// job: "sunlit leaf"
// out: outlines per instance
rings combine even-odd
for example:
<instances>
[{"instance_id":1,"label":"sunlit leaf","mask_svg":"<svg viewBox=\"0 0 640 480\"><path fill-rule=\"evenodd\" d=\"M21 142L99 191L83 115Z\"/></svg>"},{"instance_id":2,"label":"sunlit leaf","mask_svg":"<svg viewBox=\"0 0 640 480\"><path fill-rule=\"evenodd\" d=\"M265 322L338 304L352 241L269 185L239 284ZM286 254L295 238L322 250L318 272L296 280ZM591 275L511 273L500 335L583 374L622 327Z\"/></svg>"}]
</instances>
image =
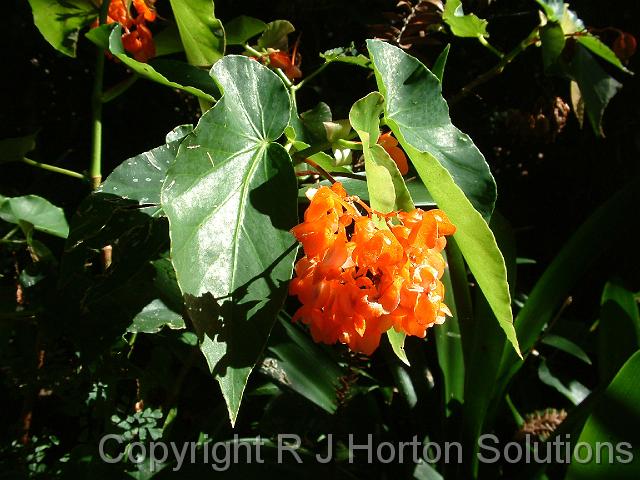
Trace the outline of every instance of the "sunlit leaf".
<instances>
[{"instance_id":1,"label":"sunlit leaf","mask_svg":"<svg viewBox=\"0 0 640 480\"><path fill-rule=\"evenodd\" d=\"M276 315L286 294L286 284L291 276L295 250L295 240L288 231L296 222L296 182L290 158L282 146L275 142L283 133L289 121L290 103L286 88L277 75L258 63L244 56L226 56L214 66L211 73L224 93L222 99L203 116L191 135L181 144L176 161L169 170L162 192L162 206L170 222L172 262L192 320L200 338L200 345L211 370L220 383L233 424L236 418L247 379L265 345Z\"/></svg>"},{"instance_id":2,"label":"sunlit leaf","mask_svg":"<svg viewBox=\"0 0 640 480\"><path fill-rule=\"evenodd\" d=\"M68 56L75 57L79 31L98 17L98 9L91 0L29 0L35 24L43 36L55 49Z\"/></svg>"},{"instance_id":3,"label":"sunlit leaf","mask_svg":"<svg viewBox=\"0 0 640 480\"><path fill-rule=\"evenodd\" d=\"M461 0L447 0L445 6L442 18L449 26L453 34L459 37L487 37L488 33L486 29L488 24L487 20L481 19L474 14L464 14Z\"/></svg>"},{"instance_id":4,"label":"sunlit leaf","mask_svg":"<svg viewBox=\"0 0 640 480\"><path fill-rule=\"evenodd\" d=\"M411 211L414 207L413 201L396 164L389 155L377 142L379 135L379 124L384 105L384 100L378 92L373 92L354 104L349 115L352 126L357 131L362 143L365 162L365 170L367 178L367 186L369 193L369 201L373 209L382 213L387 213L398 210Z\"/></svg>"},{"instance_id":5,"label":"sunlit leaf","mask_svg":"<svg viewBox=\"0 0 640 480\"><path fill-rule=\"evenodd\" d=\"M167 136L169 143L156 148L126 160L113 170L104 182L99 191L119 196L126 200L132 200L144 207L139 210L153 217L161 213L160 198L161 188L166 176L168 168L175 160L181 140L193 129L192 125L185 126L178 127Z\"/></svg>"},{"instance_id":6,"label":"sunlit leaf","mask_svg":"<svg viewBox=\"0 0 640 480\"><path fill-rule=\"evenodd\" d=\"M215 97L219 96L219 92L215 84L206 72L196 67L178 61L163 59L152 60L148 63L139 62L128 56L122 45L121 37L123 28L118 24L111 24L92 29L85 35L94 43L108 50L124 64L136 73L147 79L169 87L183 90L200 98L211 102L215 101Z\"/></svg>"},{"instance_id":7,"label":"sunlit leaf","mask_svg":"<svg viewBox=\"0 0 640 480\"><path fill-rule=\"evenodd\" d=\"M223 56L225 47L224 32L221 22L215 17L213 0L169 0L176 20L181 39L189 64L197 66L210 66Z\"/></svg>"},{"instance_id":8,"label":"sunlit leaf","mask_svg":"<svg viewBox=\"0 0 640 480\"><path fill-rule=\"evenodd\" d=\"M151 302L139 313L135 316L127 331L137 333L158 333L163 327L167 327L171 329L185 329L185 324L181 315L168 308L161 299L156 299Z\"/></svg>"}]
</instances>

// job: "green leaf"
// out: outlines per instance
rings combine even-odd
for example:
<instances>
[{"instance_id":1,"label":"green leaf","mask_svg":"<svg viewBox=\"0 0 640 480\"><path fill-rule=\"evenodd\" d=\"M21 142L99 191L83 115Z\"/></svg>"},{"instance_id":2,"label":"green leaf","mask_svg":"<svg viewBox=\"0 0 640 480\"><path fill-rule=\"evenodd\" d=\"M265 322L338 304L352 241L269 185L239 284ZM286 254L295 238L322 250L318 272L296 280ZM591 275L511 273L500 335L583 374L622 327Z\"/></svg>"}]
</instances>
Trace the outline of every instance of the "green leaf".
<instances>
[{"instance_id":1,"label":"green leaf","mask_svg":"<svg viewBox=\"0 0 640 480\"><path fill-rule=\"evenodd\" d=\"M36 145L36 133L20 137L0 139L0 164L10 162L19 161L26 156L26 154L35 149Z\"/></svg>"},{"instance_id":2,"label":"green leaf","mask_svg":"<svg viewBox=\"0 0 640 480\"><path fill-rule=\"evenodd\" d=\"M564 49L565 43L565 35L561 27L558 23L549 23L540 29L540 38L541 42L543 63L545 70L554 64Z\"/></svg>"},{"instance_id":3,"label":"green leaf","mask_svg":"<svg viewBox=\"0 0 640 480\"><path fill-rule=\"evenodd\" d=\"M369 40L367 44L374 63L379 90L385 98L385 117L402 135L406 142L424 154L430 163L437 163L451 175L456 185L461 189L472 204L487 220L490 216L494 207L496 196L496 185L484 157L468 136L460 131L451 123L446 102L442 96L440 82L423 64L397 47L378 40Z\"/></svg>"},{"instance_id":4,"label":"green leaf","mask_svg":"<svg viewBox=\"0 0 640 480\"><path fill-rule=\"evenodd\" d=\"M139 62L127 55L121 42L122 28L119 24L112 24L98 27L87 32L86 37L99 46L106 48L124 64L136 73L147 79L172 88L176 88L192 94L199 98L212 102L219 96L219 92L214 83L205 71L181 62L162 59L153 60L148 63Z\"/></svg>"},{"instance_id":5,"label":"green leaf","mask_svg":"<svg viewBox=\"0 0 640 480\"><path fill-rule=\"evenodd\" d=\"M377 92L373 92L356 102L351 109L349 116L351 124L358 134L362 142L370 204L373 209L381 213L387 213L398 210L410 211L414 209L413 201L396 164L382 146L378 145L380 116L384 107L384 98Z\"/></svg>"},{"instance_id":6,"label":"green leaf","mask_svg":"<svg viewBox=\"0 0 640 480\"><path fill-rule=\"evenodd\" d=\"M99 191L105 193L119 196L126 200L137 201L139 205L143 206L140 211L154 217L161 213L160 198L161 188L166 176L168 168L175 160L181 140L194 129L189 125L178 127L168 135L169 143L128 159L117 166L104 182Z\"/></svg>"},{"instance_id":7,"label":"green leaf","mask_svg":"<svg viewBox=\"0 0 640 480\"><path fill-rule=\"evenodd\" d=\"M440 82L424 65L398 48L377 40L368 40L367 44L374 64L378 86L385 98L385 119L411 160L438 206L443 209L457 228L454 237L506 336L519 354L519 349L512 318L511 301L504 260L491 230L476 208L484 206L483 212L490 216L495 198L495 183L481 154L470 139L451 124L446 103L442 97ZM475 199L484 198L475 208L470 200L481 193Z\"/></svg>"},{"instance_id":8,"label":"green leaf","mask_svg":"<svg viewBox=\"0 0 640 480\"><path fill-rule=\"evenodd\" d=\"M443 396L448 417L453 411L452 403L464 404L464 394L465 368L458 309L452 281L452 273L448 267L443 274L442 280L445 290L445 303L452 313L452 317L447 319L443 324L435 327L434 332L439 366L442 372L444 381ZM451 269L451 263L456 262L455 268L464 267L461 254L452 241L448 250L451 254L446 254L446 259ZM466 298L460 298L461 308L461 313L465 312L466 306L462 306ZM467 280L463 276L461 280L465 283L459 287L467 288Z\"/></svg>"},{"instance_id":9,"label":"green leaf","mask_svg":"<svg viewBox=\"0 0 640 480\"><path fill-rule=\"evenodd\" d=\"M292 323L290 317L282 312L276 325L268 346L268 353L276 358L266 359L261 370L286 387L290 388L328 412L333 414L337 409L337 399L336 392L340 385L340 378L346 374L336 361L328 354L326 349L312 341L307 333Z\"/></svg>"},{"instance_id":10,"label":"green leaf","mask_svg":"<svg viewBox=\"0 0 640 480\"><path fill-rule=\"evenodd\" d=\"M579 404L592 392L580 383L574 380L570 380L567 386L555 375L550 371L545 360L543 359L540 364L538 370L538 376L541 381L547 385L555 389L569 400L575 405Z\"/></svg>"},{"instance_id":11,"label":"green leaf","mask_svg":"<svg viewBox=\"0 0 640 480\"><path fill-rule=\"evenodd\" d=\"M134 318L131 324L126 331L136 333L157 333L165 326L171 329L185 329L185 324L182 316L170 309L159 299L155 299L142 309Z\"/></svg>"},{"instance_id":12,"label":"green leaf","mask_svg":"<svg viewBox=\"0 0 640 480\"><path fill-rule=\"evenodd\" d=\"M75 57L79 31L98 17L98 11L95 5L89 0L29 0L33 15L35 25L49 44L62 53L71 57Z\"/></svg>"},{"instance_id":13,"label":"green leaf","mask_svg":"<svg viewBox=\"0 0 640 480\"><path fill-rule=\"evenodd\" d=\"M453 34L459 37L466 37L470 38L483 37L488 37L488 33L486 29L488 24L486 20L478 18L475 14L471 14L465 15L463 11L461 0L447 0L445 6L442 18L449 26Z\"/></svg>"},{"instance_id":14,"label":"green leaf","mask_svg":"<svg viewBox=\"0 0 640 480\"><path fill-rule=\"evenodd\" d=\"M595 263L603 260L604 254L614 248L631 248L632 227L627 220L634 215L634 210L640 201L640 181L636 179L603 204L585 221L564 246L536 283L515 322L518 338L524 352L528 355L544 328L551 320L576 284ZM501 362L500 381L495 390L499 396L523 364L507 349L503 354ZM607 235L601 234L608 231Z\"/></svg>"},{"instance_id":15,"label":"green leaf","mask_svg":"<svg viewBox=\"0 0 640 480\"><path fill-rule=\"evenodd\" d=\"M195 66L211 66L224 55L225 46L224 31L222 24L215 16L214 9L214 2L210 0L170 0L171 5L186 55L188 63Z\"/></svg>"},{"instance_id":16,"label":"green leaf","mask_svg":"<svg viewBox=\"0 0 640 480\"><path fill-rule=\"evenodd\" d=\"M351 64L366 68L371 68L371 61L367 56L360 54L353 44L348 47L340 47L328 50L320 54L320 57L324 59L326 63L334 62L338 62Z\"/></svg>"},{"instance_id":17,"label":"green leaf","mask_svg":"<svg viewBox=\"0 0 640 480\"><path fill-rule=\"evenodd\" d=\"M581 45L576 45L573 57L568 67L570 76L576 81L582 95L587 116L594 131L597 135L604 136L602 125L602 119L606 108L610 100L611 100L623 86L616 79L607 74L593 57Z\"/></svg>"},{"instance_id":18,"label":"green leaf","mask_svg":"<svg viewBox=\"0 0 640 480\"><path fill-rule=\"evenodd\" d=\"M443 81L444 72L450 49L450 44L447 44L437 58L433 65L432 70L433 74L437 77L441 84Z\"/></svg>"},{"instance_id":19,"label":"green leaf","mask_svg":"<svg viewBox=\"0 0 640 480\"><path fill-rule=\"evenodd\" d=\"M257 41L257 46L262 49L271 48L285 51L288 50L288 34L289 34L295 31L295 27L287 20L276 20L267 24L262 34Z\"/></svg>"},{"instance_id":20,"label":"green leaf","mask_svg":"<svg viewBox=\"0 0 640 480\"><path fill-rule=\"evenodd\" d=\"M432 465L424 461L420 461L415 467L413 473L413 479L418 480L444 480L444 476L443 478Z\"/></svg>"},{"instance_id":21,"label":"green leaf","mask_svg":"<svg viewBox=\"0 0 640 480\"><path fill-rule=\"evenodd\" d=\"M564 0L536 0L538 4L542 7L546 17L551 21L561 21L565 11Z\"/></svg>"},{"instance_id":22,"label":"green leaf","mask_svg":"<svg viewBox=\"0 0 640 480\"><path fill-rule=\"evenodd\" d=\"M64 238L68 237L69 229L63 210L41 197L33 195L13 197L3 197L0 201L0 218L5 221L10 223L19 224L25 222L32 225L34 229L59 237Z\"/></svg>"},{"instance_id":23,"label":"green leaf","mask_svg":"<svg viewBox=\"0 0 640 480\"><path fill-rule=\"evenodd\" d=\"M434 207L435 203L425 186L419 178L408 179L405 183L413 201L416 206L421 206ZM363 179L357 179L345 177L337 177L350 195L356 195L365 202L369 202L369 194L366 179L364 172L356 174ZM308 187L304 185L300 190L298 195L299 201L308 202L305 193ZM324 180L319 183L325 185L330 185L329 181ZM315 156L312 159L317 160Z\"/></svg>"},{"instance_id":24,"label":"green leaf","mask_svg":"<svg viewBox=\"0 0 640 480\"><path fill-rule=\"evenodd\" d=\"M605 383L611 379L632 354L640 348L640 315L635 295L617 281L606 283L604 288L601 301L600 320L598 328L598 363L600 380Z\"/></svg>"},{"instance_id":25,"label":"green leaf","mask_svg":"<svg viewBox=\"0 0 640 480\"><path fill-rule=\"evenodd\" d=\"M640 375L640 352L636 352L622 367L596 403L575 445L585 442L592 452L591 461L582 463L574 461L570 464L565 479L570 480L599 479L633 479L640 477L640 459L637 454L637 445L640 445L640 431L637 427L640 417L640 391L637 386ZM581 448L580 457L586 457L586 448ZM611 450L607 447L611 444Z\"/></svg>"},{"instance_id":26,"label":"green leaf","mask_svg":"<svg viewBox=\"0 0 640 480\"><path fill-rule=\"evenodd\" d=\"M170 23L167 27L156 34L154 34L153 39L156 50L156 57L174 54L184 52L184 47L182 43L177 25L174 23Z\"/></svg>"},{"instance_id":27,"label":"green leaf","mask_svg":"<svg viewBox=\"0 0 640 480\"><path fill-rule=\"evenodd\" d=\"M565 352L579 359L589 365L593 364L584 350L574 342L562 336L551 334L546 334L540 342L544 344Z\"/></svg>"},{"instance_id":28,"label":"green leaf","mask_svg":"<svg viewBox=\"0 0 640 480\"><path fill-rule=\"evenodd\" d=\"M623 65L621 61L612 50L597 37L590 34L577 36L577 42L589 50L594 54L600 57L626 73L632 73Z\"/></svg>"},{"instance_id":29,"label":"green leaf","mask_svg":"<svg viewBox=\"0 0 640 480\"><path fill-rule=\"evenodd\" d=\"M456 301L464 309L459 317L459 322L462 338L462 344L465 361L465 376L463 413L462 418L462 434L463 444L472 446L466 451L464 463L467 468L467 478L476 478L478 463L478 438L482 432L484 424L489 424L487 416L492 406L492 396L499 373L502 352L506 349L513 352L501 332L501 328L482 290L476 288L473 308L469 299L467 274L459 254L455 252L460 249L454 237L449 250L450 272L455 275L453 286L456 291ZM514 231L506 220L497 211L491 218L490 227L504 256L509 285L513 290L516 280L516 248Z\"/></svg>"},{"instance_id":30,"label":"green leaf","mask_svg":"<svg viewBox=\"0 0 640 480\"><path fill-rule=\"evenodd\" d=\"M261 20L248 16L242 15L229 21L224 27L225 28L226 40L227 45L244 45L248 40L261 33L266 29L267 24Z\"/></svg>"},{"instance_id":31,"label":"green leaf","mask_svg":"<svg viewBox=\"0 0 640 480\"><path fill-rule=\"evenodd\" d=\"M410 366L410 363L406 355L404 345L406 337L406 334L402 332L397 332L393 327L386 332L388 339L393 351L398 358L404 363L408 366Z\"/></svg>"},{"instance_id":32,"label":"green leaf","mask_svg":"<svg viewBox=\"0 0 640 480\"><path fill-rule=\"evenodd\" d=\"M202 117L193 132L181 143L176 161L169 170L162 192L162 206L170 222L172 262L192 320L200 338L200 346L212 372L220 383L229 411L231 422L235 422L247 379L265 345L276 315L286 295L286 285L291 276L296 243L288 231L296 222L296 182L289 154L276 142L289 122L290 100L285 86L275 73L247 57L230 55L217 62L211 72L224 93L220 101Z\"/></svg>"}]
</instances>

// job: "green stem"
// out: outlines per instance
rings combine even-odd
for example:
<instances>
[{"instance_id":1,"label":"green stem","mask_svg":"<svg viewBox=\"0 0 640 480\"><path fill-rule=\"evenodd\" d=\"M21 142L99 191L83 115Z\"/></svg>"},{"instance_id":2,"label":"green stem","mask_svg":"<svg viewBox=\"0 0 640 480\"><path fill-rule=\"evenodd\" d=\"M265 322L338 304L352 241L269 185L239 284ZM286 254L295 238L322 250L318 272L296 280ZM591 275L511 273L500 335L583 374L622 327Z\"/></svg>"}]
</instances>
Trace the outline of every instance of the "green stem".
<instances>
[{"instance_id":1,"label":"green stem","mask_svg":"<svg viewBox=\"0 0 640 480\"><path fill-rule=\"evenodd\" d=\"M539 39L539 29L537 26L531 33L512 50L502 57L501 61L491 69L478 76L472 81L461 89L458 93L449 100L449 105L453 105L471 93L474 89L488 81L502 72L508 64L512 62L516 57L530 46L536 43Z\"/></svg>"},{"instance_id":2,"label":"green stem","mask_svg":"<svg viewBox=\"0 0 640 480\"><path fill-rule=\"evenodd\" d=\"M514 420L518 427L520 427L524 424L524 420L523 418L513 403L509 395L505 395L505 400L512 414Z\"/></svg>"},{"instance_id":3,"label":"green stem","mask_svg":"<svg viewBox=\"0 0 640 480\"><path fill-rule=\"evenodd\" d=\"M363 148L362 143L354 141L344 140L346 139L337 139L332 145L341 148L345 148L353 150L362 150Z\"/></svg>"},{"instance_id":4,"label":"green stem","mask_svg":"<svg viewBox=\"0 0 640 480\"><path fill-rule=\"evenodd\" d=\"M128 361L131 358L138 335L138 333L134 332L128 342L129 347L130 347L127 357Z\"/></svg>"},{"instance_id":5,"label":"green stem","mask_svg":"<svg viewBox=\"0 0 640 480\"><path fill-rule=\"evenodd\" d=\"M66 175L72 177L80 179L85 179L85 176L82 174L74 171L59 167L43 163L24 157L20 160L22 162L35 167L45 170Z\"/></svg>"},{"instance_id":6,"label":"green stem","mask_svg":"<svg viewBox=\"0 0 640 480\"><path fill-rule=\"evenodd\" d=\"M484 36L478 36L478 41L485 47L501 59L505 57L504 53L499 50L490 44Z\"/></svg>"},{"instance_id":7,"label":"green stem","mask_svg":"<svg viewBox=\"0 0 640 480\"><path fill-rule=\"evenodd\" d=\"M20 227L18 226L17 226L12 229L5 235L0 240L1 241L9 241L12 236L19 231Z\"/></svg>"},{"instance_id":8,"label":"green stem","mask_svg":"<svg viewBox=\"0 0 640 480\"><path fill-rule=\"evenodd\" d=\"M101 99L102 103L107 103L113 100L122 94L132 86L136 82L139 77L135 73L124 80L115 85L107 90L102 94Z\"/></svg>"},{"instance_id":9,"label":"green stem","mask_svg":"<svg viewBox=\"0 0 640 480\"><path fill-rule=\"evenodd\" d=\"M327 150L337 143L340 142L345 142L354 138L357 136L357 132L353 131L345 139L341 139L333 142L323 142L309 147L294 153L292 157L294 164L299 163L305 162L307 158L313 156L313 155Z\"/></svg>"},{"instance_id":10,"label":"green stem","mask_svg":"<svg viewBox=\"0 0 640 480\"><path fill-rule=\"evenodd\" d=\"M293 88L291 89L298 90L312 79L323 71L332 61L327 61L319 67L314 71L308 75L297 84L292 87Z\"/></svg>"},{"instance_id":11,"label":"green stem","mask_svg":"<svg viewBox=\"0 0 640 480\"><path fill-rule=\"evenodd\" d=\"M97 46L96 53L96 65L92 96L92 146L89 173L92 191L97 189L101 183L102 178L101 171L102 149L102 116L103 94L103 88L105 57L105 51L101 48ZM105 23L110 0L103 0L100 11L99 22L101 25Z\"/></svg>"},{"instance_id":12,"label":"green stem","mask_svg":"<svg viewBox=\"0 0 640 480\"><path fill-rule=\"evenodd\" d=\"M293 85L290 79L284 73L279 67L274 70L278 76L282 79L286 86L289 90L294 90Z\"/></svg>"},{"instance_id":13,"label":"green stem","mask_svg":"<svg viewBox=\"0 0 640 480\"><path fill-rule=\"evenodd\" d=\"M267 55L264 53L262 53L256 50L247 44L244 44L243 46L245 50L251 54L252 55L258 57L262 57Z\"/></svg>"}]
</instances>

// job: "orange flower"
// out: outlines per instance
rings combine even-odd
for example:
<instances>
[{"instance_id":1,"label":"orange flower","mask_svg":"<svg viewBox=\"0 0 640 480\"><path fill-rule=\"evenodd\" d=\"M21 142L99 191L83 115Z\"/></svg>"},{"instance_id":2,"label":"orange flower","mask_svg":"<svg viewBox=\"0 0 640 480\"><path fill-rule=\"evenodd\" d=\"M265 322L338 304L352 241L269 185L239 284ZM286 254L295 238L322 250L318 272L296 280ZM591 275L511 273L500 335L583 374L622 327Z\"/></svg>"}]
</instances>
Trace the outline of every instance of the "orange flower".
<instances>
[{"instance_id":1,"label":"orange flower","mask_svg":"<svg viewBox=\"0 0 640 480\"><path fill-rule=\"evenodd\" d=\"M121 37L124 49L133 55L136 60L142 62L146 62L151 58L155 56L155 45L152 37L152 33L145 23L147 21L151 22L155 20L156 14L154 6L156 0L133 0L133 4L137 13L135 19L132 15L128 4L126 0L110 0L106 24L119 23L123 28L124 32ZM92 29L99 25L99 21L97 18L92 25Z\"/></svg>"},{"instance_id":2,"label":"orange flower","mask_svg":"<svg viewBox=\"0 0 640 480\"><path fill-rule=\"evenodd\" d=\"M403 150L398 145L398 140L392 136L391 132L388 132L380 136L377 143L384 148L397 165L401 175L405 175L409 172L407 157Z\"/></svg>"},{"instance_id":3,"label":"orange flower","mask_svg":"<svg viewBox=\"0 0 640 480\"><path fill-rule=\"evenodd\" d=\"M382 333L392 327L407 334L424 337L429 326L442 322L450 312L443 302L444 288L440 280L446 266L441 253L446 244L445 236L455 233L455 228L440 210L425 212L417 208L411 212L394 212L384 215L374 213L356 197L349 197L339 182L331 186L308 192L311 202L305 213L303 222L291 230L301 243L305 254L296 264L295 275L290 285L290 294L296 295L302 304L292 319L307 324L315 341L327 343L342 342L355 351L370 354L378 347ZM367 213L361 213L356 205L363 207Z\"/></svg>"},{"instance_id":4,"label":"orange flower","mask_svg":"<svg viewBox=\"0 0 640 480\"><path fill-rule=\"evenodd\" d=\"M155 56L155 44L154 44L151 32L143 22L137 24L136 29L125 33L122 36L122 43L125 50L132 54L137 61L142 62L146 62L150 59Z\"/></svg>"},{"instance_id":5,"label":"orange flower","mask_svg":"<svg viewBox=\"0 0 640 480\"><path fill-rule=\"evenodd\" d=\"M156 12L154 4L156 0L133 0L133 4L139 16L141 16L147 21L151 22L155 21L156 17Z\"/></svg>"}]
</instances>

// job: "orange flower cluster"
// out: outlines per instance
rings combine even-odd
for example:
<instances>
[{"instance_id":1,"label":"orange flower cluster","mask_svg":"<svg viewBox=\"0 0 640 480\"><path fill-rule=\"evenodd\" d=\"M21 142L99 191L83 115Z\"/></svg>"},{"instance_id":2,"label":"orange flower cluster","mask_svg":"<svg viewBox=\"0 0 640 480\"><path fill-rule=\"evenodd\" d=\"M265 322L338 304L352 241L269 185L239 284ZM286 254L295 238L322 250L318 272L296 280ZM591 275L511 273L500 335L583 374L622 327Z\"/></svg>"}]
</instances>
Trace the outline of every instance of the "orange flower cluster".
<instances>
[{"instance_id":1,"label":"orange flower cluster","mask_svg":"<svg viewBox=\"0 0 640 480\"><path fill-rule=\"evenodd\" d=\"M145 22L153 22L156 18L156 12L154 6L156 0L132 0L136 13L135 19L132 15L127 0L110 0L107 19L107 24L118 23L123 27L122 44L126 51L132 54L137 61L146 62L151 58L155 56L155 45L153 41L152 33ZM94 27L98 26L98 20L93 25Z\"/></svg>"},{"instance_id":2,"label":"orange flower cluster","mask_svg":"<svg viewBox=\"0 0 640 480\"><path fill-rule=\"evenodd\" d=\"M323 186L308 194L311 202L305 213L303 222L292 229L292 233L302 243L305 255L295 265L295 277L290 284L290 294L297 296L302 304L292 319L309 325L314 341L332 344L338 341L348 345L352 350L369 355L378 347L382 334L392 327L406 334L425 337L427 327L444 322L446 315L451 315L443 301L444 287L440 280L445 267L445 262L441 253L446 244L445 236L455 233L455 228L441 210L401 212L381 214L372 211L356 197L349 197L340 183L334 183L331 188ZM362 215L356 205L367 211Z\"/></svg>"}]
</instances>

